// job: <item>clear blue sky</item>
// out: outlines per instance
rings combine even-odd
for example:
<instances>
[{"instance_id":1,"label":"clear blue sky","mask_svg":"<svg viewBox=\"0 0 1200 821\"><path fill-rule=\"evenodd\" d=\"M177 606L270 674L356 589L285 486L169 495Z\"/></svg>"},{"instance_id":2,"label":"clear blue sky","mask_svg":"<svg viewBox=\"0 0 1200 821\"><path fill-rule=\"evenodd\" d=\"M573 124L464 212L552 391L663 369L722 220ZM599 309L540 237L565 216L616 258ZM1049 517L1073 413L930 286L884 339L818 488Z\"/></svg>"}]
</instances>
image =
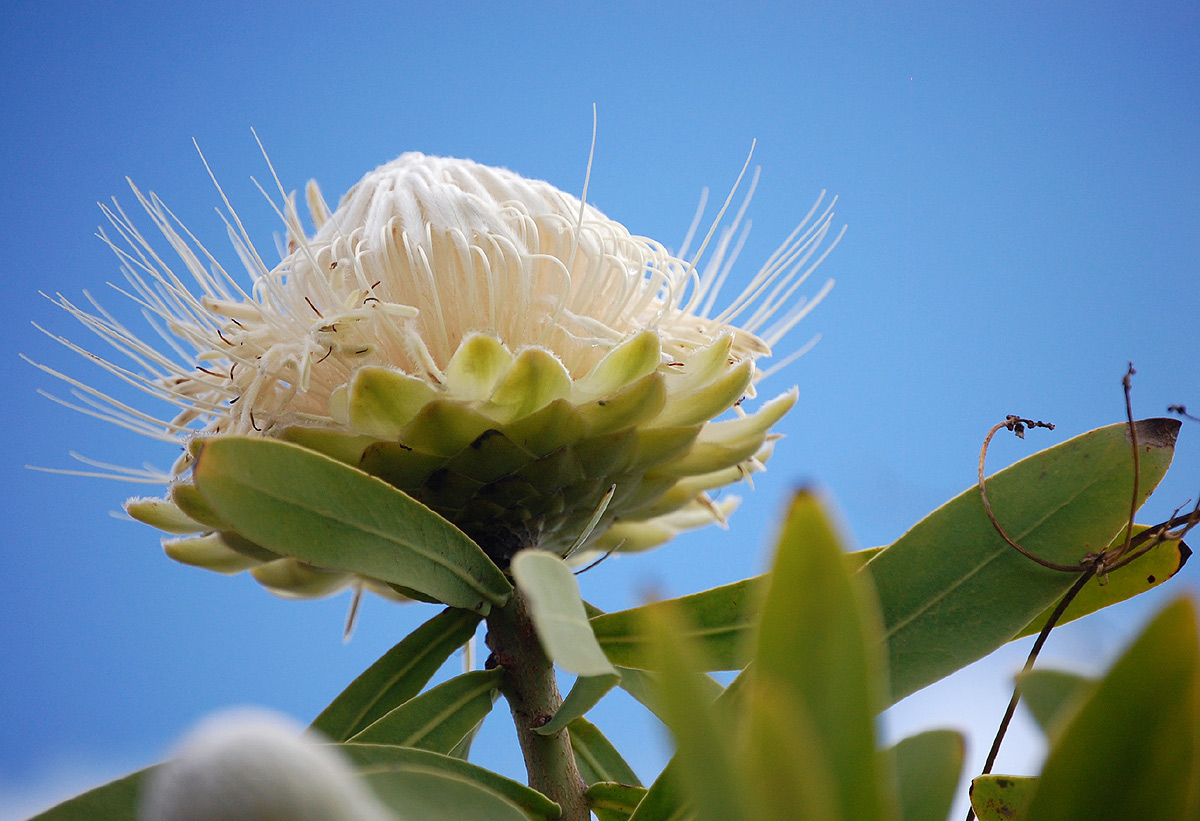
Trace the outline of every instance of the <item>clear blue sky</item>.
<instances>
[{"instance_id":1,"label":"clear blue sky","mask_svg":"<svg viewBox=\"0 0 1200 821\"><path fill-rule=\"evenodd\" d=\"M1177 402L1200 408L1200 337L1196 305L1200 230L1200 11L1194 3L847 4L738 4L718 9L692 4L524 4L134 3L84 4L9 2L0 13L0 208L10 237L1 267L7 288L0 331L7 379L0 444L5 520L0 599L0 818L18 817L63 794L157 760L200 715L248 702L309 719L373 659L434 611L367 600L353 642L340 643L346 597L306 604L276 600L251 583L178 566L162 556L154 531L108 516L136 487L25 471L22 465L69 466L68 450L123 464L171 464L170 450L53 405L34 391L59 387L16 357L18 352L112 388L113 382L31 328L30 319L85 342L86 333L36 292L94 293L116 306L117 261L92 234L110 195L131 204L124 176L156 192L229 264L237 267L213 208L220 203L190 142L196 138L264 251L279 227L248 178L269 176L249 130L256 128L288 188L316 177L333 200L366 171L408 149L468 157L581 190L595 102L600 126L589 200L633 230L678 245L704 186L723 196L756 137L762 176L740 274L750 275L824 188L840 196L837 221L850 229L822 270L839 281L830 298L796 330L795 343L819 331L821 344L762 389L768 395L798 383L801 402L781 426L787 437L728 532L703 531L650 555L609 562L583 578L584 595L609 609L635 603L646 589L687 593L760 571L785 494L800 480L820 483L840 508L849 538L859 546L885 543L971 482L980 437L1010 411L1056 421L1059 430L996 445L994 466L1123 416L1119 381L1128 359L1137 363L1136 409L1148 417ZM888 718L895 730L977 721L969 766L977 768L1024 650L1018 647L905 703ZM1048 655L1094 668L1112 656L1154 604L1133 604L1051 639ZM667 742L655 721L618 695L603 704L596 718L647 779L661 766ZM1142 519L1162 518L1200 491L1200 425L1185 425L1175 469ZM503 709L478 746L481 764L519 772ZM1036 763L1037 747L1019 737L1000 768L1014 770ZM1190 566L1172 586L1197 589L1200 567Z\"/></svg>"}]
</instances>

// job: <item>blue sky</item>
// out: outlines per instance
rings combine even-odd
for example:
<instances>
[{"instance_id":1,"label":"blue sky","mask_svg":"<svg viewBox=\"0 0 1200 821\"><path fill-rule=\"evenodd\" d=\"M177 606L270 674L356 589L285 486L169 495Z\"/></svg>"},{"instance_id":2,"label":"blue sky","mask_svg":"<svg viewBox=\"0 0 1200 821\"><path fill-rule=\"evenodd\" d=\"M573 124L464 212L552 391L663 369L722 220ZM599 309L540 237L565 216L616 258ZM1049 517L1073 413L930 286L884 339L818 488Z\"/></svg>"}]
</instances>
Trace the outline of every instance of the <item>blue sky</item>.
<instances>
[{"instance_id":1,"label":"blue sky","mask_svg":"<svg viewBox=\"0 0 1200 821\"><path fill-rule=\"evenodd\" d=\"M367 171L407 150L469 157L581 191L595 104L600 118L589 200L636 232L678 246L705 185L719 199L733 182L754 139L762 177L750 214L755 224L737 272L748 278L824 188L839 196L837 222L850 230L820 272L838 280L832 295L795 331L795 345L820 332L819 346L763 387L766 396L798 383L801 401L780 427L787 436L728 531L694 533L651 555L611 561L582 578L585 596L610 609L635 603L649 589L686 594L761 570L786 493L799 482L818 482L836 504L854 545L884 544L971 482L979 443L988 426L1011 411L1057 422L1058 430L995 445L994 467L1124 416L1119 378L1133 359L1138 415L1161 415L1172 402L1200 408L1199 334L1195 301L1200 240L1200 12L1194 4L860 4L610 5L528 4L351 4L117 3L87 8L75 4L10 2L0 14L0 208L9 231L0 332L9 380L0 435L6 545L0 553L0 618L7 628L0 646L0 818L20 817L54 798L158 759L203 714L249 702L310 719L357 673L433 611L367 600L353 642L340 642L346 597L311 603L281 602L243 578L225 578L170 563L151 530L109 516L136 487L25 471L24 464L69 467L68 450L117 463L170 465L171 450L56 406L36 394L54 382L17 358L18 352L112 389L112 381L32 328L31 320L84 342L87 334L37 292L94 293L116 306L117 261L92 234L101 220L96 201L131 200L124 176L158 193L222 260L237 266L213 209L220 202L190 141L195 138L263 251L279 226L249 179L270 176L249 129L255 127L287 188L316 177L332 200ZM894 733L927 726L973 726L970 753L976 771L1025 650L1018 646L904 703L888 717ZM1097 670L1162 599L1122 607L1051 638L1048 656ZM660 726L621 697L610 698L596 718L646 778L662 764L667 742ZM1200 491L1200 425L1185 425L1175 466L1142 518L1159 520ZM480 762L516 775L520 768L500 710L478 747ZM1026 729L999 764L1017 771L1037 763L1035 736ZM1172 587L1197 589L1200 568L1190 565Z\"/></svg>"}]
</instances>

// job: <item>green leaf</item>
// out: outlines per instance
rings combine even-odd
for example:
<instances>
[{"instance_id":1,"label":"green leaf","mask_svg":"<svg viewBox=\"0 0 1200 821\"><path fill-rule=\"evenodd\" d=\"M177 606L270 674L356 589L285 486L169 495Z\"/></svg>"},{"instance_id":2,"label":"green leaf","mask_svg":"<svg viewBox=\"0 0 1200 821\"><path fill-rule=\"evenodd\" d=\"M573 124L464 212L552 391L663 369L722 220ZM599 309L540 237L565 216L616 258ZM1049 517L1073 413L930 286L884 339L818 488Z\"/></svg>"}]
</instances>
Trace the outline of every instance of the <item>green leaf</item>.
<instances>
[{"instance_id":1,"label":"green leaf","mask_svg":"<svg viewBox=\"0 0 1200 821\"><path fill-rule=\"evenodd\" d=\"M474 741L482 727L483 722L482 720L474 726L447 754L451 756L465 761L469 760L470 751Z\"/></svg>"},{"instance_id":2,"label":"green leaf","mask_svg":"<svg viewBox=\"0 0 1200 821\"><path fill-rule=\"evenodd\" d=\"M595 725L582 718L577 718L567 726L572 747L579 771L586 784L590 785L602 782L613 782L640 787L641 783L637 776L615 748Z\"/></svg>"},{"instance_id":3,"label":"green leaf","mask_svg":"<svg viewBox=\"0 0 1200 821\"><path fill-rule=\"evenodd\" d=\"M1063 727L1049 752L1028 816L1029 820L1075 818L1129 819L1139 821L1196 818L1200 810L1196 788L1200 769L1200 647L1194 602L1181 598L1155 617Z\"/></svg>"},{"instance_id":4,"label":"green leaf","mask_svg":"<svg viewBox=\"0 0 1200 821\"><path fill-rule=\"evenodd\" d=\"M924 732L904 739L892 747L899 786L899 795L902 821L945 821L951 809L964 758L965 744L962 734L951 730L936 730Z\"/></svg>"},{"instance_id":5,"label":"green leaf","mask_svg":"<svg viewBox=\"0 0 1200 821\"><path fill-rule=\"evenodd\" d=\"M676 755L658 780L671 779L655 801L643 801L632 817L638 821L673 818L684 798L699 821L735 821L771 817L756 811L758 803L734 750L735 725L727 710L713 708L694 673L703 667L687 638L685 626L669 608L658 608L647 613L653 652L657 657L653 665L661 670L663 718L676 741Z\"/></svg>"},{"instance_id":6,"label":"green leaf","mask_svg":"<svg viewBox=\"0 0 1200 821\"><path fill-rule=\"evenodd\" d=\"M585 794L589 806L600 821L627 821L636 809L647 792L644 787L620 783L598 782L589 786Z\"/></svg>"},{"instance_id":7,"label":"green leaf","mask_svg":"<svg viewBox=\"0 0 1200 821\"><path fill-rule=\"evenodd\" d=\"M1094 578L1087 583L1068 607L1057 623L1061 625L1150 590L1175 575L1184 565L1192 553L1190 549L1182 540L1162 542L1131 563L1100 578ZM1048 607L1015 637L1020 638L1039 633L1056 606L1056 602ZM1111 543L1110 547L1120 546L1126 541L1123 529ZM1149 529L1143 525L1135 525L1134 535Z\"/></svg>"},{"instance_id":8,"label":"green leaf","mask_svg":"<svg viewBox=\"0 0 1200 821\"><path fill-rule=\"evenodd\" d=\"M682 764L677 754L667 764L653 783L630 821L673 821L692 817L680 783ZM705 711L724 716L720 721L734 722L741 707L749 671L743 671L713 698L711 685L721 688L719 684L708 676L698 673L690 673L689 692L698 693ZM640 673L652 682L662 692L647 701L660 707L663 711L654 713L667 724L667 707L672 701L670 692L662 681L660 674Z\"/></svg>"},{"instance_id":9,"label":"green leaf","mask_svg":"<svg viewBox=\"0 0 1200 821\"><path fill-rule=\"evenodd\" d=\"M970 797L972 807L980 821L1025 821L1033 795L1038 785L1038 778L989 774L976 777L972 782Z\"/></svg>"},{"instance_id":10,"label":"green leaf","mask_svg":"<svg viewBox=\"0 0 1200 821\"><path fill-rule=\"evenodd\" d=\"M656 608L677 607L685 623L689 625L689 639L702 648L702 657L711 670L738 670L744 667L752 655L754 634L766 585L766 576L758 576L682 597L607 614L592 615L591 622L596 637L609 659L617 666L643 668L647 665L649 639L645 632L645 615ZM850 570L857 570L883 548L872 548L845 554L842 559Z\"/></svg>"},{"instance_id":11,"label":"green leaf","mask_svg":"<svg viewBox=\"0 0 1200 821\"><path fill-rule=\"evenodd\" d=\"M607 614L591 619L591 625L597 640L610 660L615 664L628 667L646 667L650 637L646 633L647 615L663 608L677 608L682 622L687 625L688 639L703 647L702 656L709 670L742 669L750 655L754 628L765 586L764 577L756 577L679 598Z\"/></svg>"},{"instance_id":12,"label":"green leaf","mask_svg":"<svg viewBox=\"0 0 1200 821\"><path fill-rule=\"evenodd\" d=\"M1003 542L993 529L983 509L977 488L973 486L926 517L896 542L878 554L865 567L875 581L886 630L892 698L899 699L988 654L1012 638L1068 589L1076 575L1042 568ZM993 509L1008 533L1033 554L1069 565L1112 541L1128 520L1132 479L1132 460L1126 425L1120 424L1094 430L1027 458L994 475L986 484ZM1140 457L1140 504L1158 483L1170 463L1179 421L1154 418L1137 423Z\"/></svg>"},{"instance_id":13,"label":"green leaf","mask_svg":"<svg viewBox=\"0 0 1200 821\"><path fill-rule=\"evenodd\" d=\"M1063 671L1044 669L1035 669L1018 675L1021 702L1030 712L1045 734L1053 740L1064 721L1074 714L1075 709L1091 694L1096 682L1088 678Z\"/></svg>"},{"instance_id":14,"label":"green leaf","mask_svg":"<svg viewBox=\"0 0 1200 821\"><path fill-rule=\"evenodd\" d=\"M411 588L450 605L485 613L490 605L503 605L512 590L507 580L481 549L456 527L399 490L356 469L296 445L275 440L222 435L203 441L192 475L201 494L219 517L248 539L272 551L320 567L352 572Z\"/></svg>"},{"instance_id":15,"label":"green leaf","mask_svg":"<svg viewBox=\"0 0 1200 821\"><path fill-rule=\"evenodd\" d=\"M599 646L589 624L574 575L568 565L556 556L541 550L522 550L515 555L511 564L512 575L528 602L529 613L537 631L539 640L548 657L559 666L579 676L618 675Z\"/></svg>"},{"instance_id":16,"label":"green leaf","mask_svg":"<svg viewBox=\"0 0 1200 821\"><path fill-rule=\"evenodd\" d=\"M360 744L342 744L337 747L349 757L380 799L404 818L418 818L424 821L460 821L465 818L507 821L554 819L561 815L560 807L537 791L485 769L456 758L424 750L384 745Z\"/></svg>"},{"instance_id":17,"label":"green leaf","mask_svg":"<svg viewBox=\"0 0 1200 821\"><path fill-rule=\"evenodd\" d=\"M396 707L417 695L452 653L468 641L475 631L480 619L479 614L455 608L448 608L421 626L386 653L343 691L313 722L312 727L335 741L345 741Z\"/></svg>"},{"instance_id":18,"label":"green leaf","mask_svg":"<svg viewBox=\"0 0 1200 821\"><path fill-rule=\"evenodd\" d=\"M620 687L628 693L659 719L663 719L663 692L660 675L655 672L631 668L617 667L618 671L621 675ZM706 703L711 704L721 695L725 688L718 682L706 674L697 672L693 674L695 685L704 696Z\"/></svg>"},{"instance_id":19,"label":"green leaf","mask_svg":"<svg viewBox=\"0 0 1200 821\"><path fill-rule=\"evenodd\" d=\"M795 494L786 519L764 603L755 656L745 700L749 722L746 757L758 763L756 787L776 817L797 806L811 808L812 816L866 821L888 817L896 799L890 794L889 760L877 754L874 723L885 692L879 637L881 630L871 593L863 579L848 572L837 536L818 498L804 490Z\"/></svg>"},{"instance_id":20,"label":"green leaf","mask_svg":"<svg viewBox=\"0 0 1200 821\"><path fill-rule=\"evenodd\" d=\"M94 821L99 818L108 821L138 821L138 804L142 782L154 768L150 767L138 771L93 789L61 803L34 817L29 821Z\"/></svg>"},{"instance_id":21,"label":"green leaf","mask_svg":"<svg viewBox=\"0 0 1200 821\"><path fill-rule=\"evenodd\" d=\"M448 754L475 728L492 709L504 672L500 667L492 670L469 672L451 679L401 704L351 738L350 743L382 744L425 749Z\"/></svg>"},{"instance_id":22,"label":"green leaf","mask_svg":"<svg viewBox=\"0 0 1200 821\"><path fill-rule=\"evenodd\" d=\"M537 733L550 736L565 728L573 721L583 716L610 691L620 682L621 675L614 670L613 674L589 677L579 676L570 691L551 720L539 727L534 728Z\"/></svg>"}]
</instances>

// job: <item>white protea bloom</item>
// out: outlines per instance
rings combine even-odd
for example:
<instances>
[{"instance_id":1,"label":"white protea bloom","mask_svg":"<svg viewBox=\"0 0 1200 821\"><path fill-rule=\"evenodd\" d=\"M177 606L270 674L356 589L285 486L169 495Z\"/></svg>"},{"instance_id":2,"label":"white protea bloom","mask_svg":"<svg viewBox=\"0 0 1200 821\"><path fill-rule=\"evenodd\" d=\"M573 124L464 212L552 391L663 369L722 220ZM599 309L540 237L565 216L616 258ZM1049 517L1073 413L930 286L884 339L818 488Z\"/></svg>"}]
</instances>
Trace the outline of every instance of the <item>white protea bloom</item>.
<instances>
[{"instance_id":1,"label":"white protea bloom","mask_svg":"<svg viewBox=\"0 0 1200 821\"><path fill-rule=\"evenodd\" d=\"M144 341L98 306L86 310L59 296L58 303L131 359L132 366L101 362L110 372L174 405L174 417L162 421L68 377L89 412L186 448L171 473L168 499L133 499L126 506L132 516L184 537L164 541L168 553L181 561L227 572L246 570L274 592L316 596L362 580L276 556L230 533L208 532L203 501L189 480L188 440L226 434L266 435L298 443L382 478L442 514L478 542L502 569L517 550L532 546L560 553L647 549L688 528L725 519L737 498L711 499L708 492L761 470L773 447L772 425L795 403L795 388L747 415L740 406L763 374L756 366L829 289L829 281L808 301L796 292L830 248L831 206L816 206L736 298L718 310L718 293L745 238L741 211L718 235L716 222L692 260L685 258L704 203L680 252L675 254L547 183L465 160L408 153L366 175L331 213L312 182L306 193L316 232L307 237L291 197L279 211L287 226L287 255L273 268L263 261L233 213L229 233L251 279L248 291L205 250L154 195L136 197L188 270L177 274L120 208L104 209L119 237L107 241L121 258L131 294L171 347L165 352ZM697 262L714 236L713 249L702 265ZM731 419L712 421L733 407Z\"/></svg>"}]
</instances>

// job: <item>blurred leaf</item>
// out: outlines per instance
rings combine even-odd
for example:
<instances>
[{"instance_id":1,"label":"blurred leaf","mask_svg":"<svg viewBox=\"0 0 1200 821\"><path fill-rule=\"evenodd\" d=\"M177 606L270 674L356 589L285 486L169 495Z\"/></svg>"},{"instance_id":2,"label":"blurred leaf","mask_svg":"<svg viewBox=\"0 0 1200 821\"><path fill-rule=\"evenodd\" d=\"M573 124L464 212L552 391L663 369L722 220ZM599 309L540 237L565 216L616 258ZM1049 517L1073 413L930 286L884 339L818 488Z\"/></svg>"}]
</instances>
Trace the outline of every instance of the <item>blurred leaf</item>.
<instances>
[{"instance_id":1,"label":"blurred leaf","mask_svg":"<svg viewBox=\"0 0 1200 821\"><path fill-rule=\"evenodd\" d=\"M1094 680L1068 672L1044 669L1035 669L1018 675L1021 700L1046 735L1053 741L1066 718L1070 717L1078 706L1090 695L1096 684Z\"/></svg>"},{"instance_id":2,"label":"blurred leaf","mask_svg":"<svg viewBox=\"0 0 1200 821\"><path fill-rule=\"evenodd\" d=\"M326 456L277 440L223 435L203 440L192 475L198 489L220 518L246 538L274 552L324 568L353 572L416 590L453 606L485 613L490 605L503 605L512 590L506 578L477 545L451 523L387 483Z\"/></svg>"},{"instance_id":3,"label":"blurred leaf","mask_svg":"<svg viewBox=\"0 0 1200 821\"><path fill-rule=\"evenodd\" d=\"M479 614L455 608L448 608L422 625L385 654L345 689L313 722L312 727L335 741L344 741L417 694L455 650L467 642L474 633L480 620Z\"/></svg>"},{"instance_id":4,"label":"blurred leaf","mask_svg":"<svg viewBox=\"0 0 1200 821\"><path fill-rule=\"evenodd\" d=\"M661 708L659 694L662 688L656 673L617 665L616 669L621 676L619 686L661 720ZM695 673L698 684L708 694L710 702L716 699L724 689L720 684L704 673ZM585 611L590 620L606 614L586 601L584 603Z\"/></svg>"},{"instance_id":5,"label":"blurred leaf","mask_svg":"<svg viewBox=\"0 0 1200 821\"><path fill-rule=\"evenodd\" d=\"M368 782L380 799L404 818L419 818L423 821L460 821L465 818L501 821L505 819L529 819L533 821L558 818L562 811L557 804L531 788L460 759L424 750L385 745L351 744L337 745L354 763L357 770Z\"/></svg>"},{"instance_id":6,"label":"blurred leaf","mask_svg":"<svg viewBox=\"0 0 1200 821\"><path fill-rule=\"evenodd\" d=\"M142 781L155 768L149 767L102 785L61 803L34 817L29 821L94 821L99 818L108 821L138 821L138 804Z\"/></svg>"},{"instance_id":7,"label":"blurred leaf","mask_svg":"<svg viewBox=\"0 0 1200 821\"><path fill-rule=\"evenodd\" d=\"M620 686L661 721L663 712L661 679L658 673L633 668L617 667L621 677ZM707 703L713 703L721 694L725 688L711 677L703 673L694 673L695 684L705 696Z\"/></svg>"},{"instance_id":8,"label":"blurred leaf","mask_svg":"<svg viewBox=\"0 0 1200 821\"><path fill-rule=\"evenodd\" d=\"M970 797L972 807L980 821L1026 821L1029 807L1038 784L1038 778L989 774L976 777L972 782Z\"/></svg>"},{"instance_id":9,"label":"blurred leaf","mask_svg":"<svg viewBox=\"0 0 1200 821\"><path fill-rule=\"evenodd\" d=\"M627 821L635 810L647 791L644 787L612 782L598 782L590 785L585 794L589 806L600 821Z\"/></svg>"},{"instance_id":10,"label":"blurred leaf","mask_svg":"<svg viewBox=\"0 0 1200 821\"><path fill-rule=\"evenodd\" d=\"M673 821L693 817L679 782L682 765L677 755L672 757L648 790L631 821ZM692 673L690 687L700 694L702 701L713 714L725 716L721 721L733 722L741 706L749 671L743 670L728 687L724 688L713 698L711 685L721 688L719 684L707 675ZM645 677L661 693L648 700L663 711L654 714L667 723L665 706L671 702L670 696L664 698L661 692L666 690L659 674L646 673L635 671Z\"/></svg>"},{"instance_id":11,"label":"blurred leaf","mask_svg":"<svg viewBox=\"0 0 1200 821\"><path fill-rule=\"evenodd\" d=\"M648 637L645 633L645 614L654 608L676 607L689 628L689 638L702 648L704 661L710 670L741 670L753 653L753 635L766 585L766 576L758 576L686 596L607 614L590 614L592 627L598 641L609 659L617 666L644 668L647 663ZM857 570L884 548L872 548L845 554L843 559L850 570Z\"/></svg>"},{"instance_id":12,"label":"blurred leaf","mask_svg":"<svg viewBox=\"0 0 1200 821\"><path fill-rule=\"evenodd\" d=\"M1192 601L1183 598L1166 607L1123 654L1061 730L1048 755L1028 816L1030 821L1040 819L1093 818L1139 821L1197 818L1197 774L1200 769L1200 637L1197 632L1196 609Z\"/></svg>"},{"instance_id":13,"label":"blurred leaf","mask_svg":"<svg viewBox=\"0 0 1200 821\"><path fill-rule=\"evenodd\" d=\"M977 488L973 486L919 522L899 540L875 556L865 567L875 581L886 630L892 697L895 701L978 659L1010 640L1070 587L1076 576L1040 567L1001 540L986 517ZM1064 564L1075 564L1088 553L1110 543L1128 520L1132 479L1131 456L1125 423L1091 431L1029 457L992 476L987 483L990 503L1007 532L1033 554ZM1154 489L1170 464L1179 421L1153 418L1136 423L1141 451L1140 503Z\"/></svg>"},{"instance_id":14,"label":"blurred leaf","mask_svg":"<svg viewBox=\"0 0 1200 821\"><path fill-rule=\"evenodd\" d=\"M695 657L695 649L685 638L687 628L669 608L656 608L647 613L655 667L659 668L663 693L669 696L660 699L664 719L677 744L676 754L659 779L670 779L670 783L659 790L655 801L644 800L632 817L638 821L658 821L676 817L683 802L691 807L695 817L701 821L734 821L771 817L756 811L758 802L745 779L734 748L735 726L728 711L713 706L695 674L704 664Z\"/></svg>"},{"instance_id":15,"label":"blurred leaf","mask_svg":"<svg viewBox=\"0 0 1200 821\"><path fill-rule=\"evenodd\" d=\"M945 821L951 809L964 759L965 743L962 733L950 730L936 730L924 732L904 739L892 747L899 788L901 821Z\"/></svg>"},{"instance_id":16,"label":"blurred leaf","mask_svg":"<svg viewBox=\"0 0 1200 821\"><path fill-rule=\"evenodd\" d=\"M1133 562L1108 574L1106 578L1094 578L1087 583L1068 607L1058 622L1059 625L1072 621L1102 608L1128 599L1154 588L1176 574L1184 565L1192 552L1184 542L1176 540L1161 543ZM1019 638L1039 633L1057 604L1055 601L1015 636ZM1109 546L1124 544L1125 534L1123 528ZM1149 529L1144 525L1135 525L1134 535Z\"/></svg>"},{"instance_id":17,"label":"blurred leaf","mask_svg":"<svg viewBox=\"0 0 1200 821\"><path fill-rule=\"evenodd\" d=\"M351 738L351 743L378 744L420 748L448 754L475 728L492 709L504 674L501 668L469 672L451 679L401 704Z\"/></svg>"},{"instance_id":18,"label":"blurred leaf","mask_svg":"<svg viewBox=\"0 0 1200 821\"><path fill-rule=\"evenodd\" d=\"M620 784L641 787L641 781L615 748L595 725L582 718L578 718L570 723L568 730L572 747L580 773L586 784L591 785L600 782L615 782Z\"/></svg>"},{"instance_id":19,"label":"blurred leaf","mask_svg":"<svg viewBox=\"0 0 1200 821\"><path fill-rule=\"evenodd\" d=\"M578 677L555 715L544 725L534 728L535 732L544 735L552 735L565 728L576 719L582 718L602 698L620 682L620 674L614 670L613 674L587 677L582 676Z\"/></svg>"},{"instance_id":20,"label":"blurred leaf","mask_svg":"<svg viewBox=\"0 0 1200 821\"><path fill-rule=\"evenodd\" d=\"M522 550L515 555L511 564L511 571L518 586L528 601L529 614L536 628L539 640L548 657L559 666L579 676L616 675L616 671L598 645L588 621L575 578L569 566L556 556L541 550Z\"/></svg>"},{"instance_id":21,"label":"blurred leaf","mask_svg":"<svg viewBox=\"0 0 1200 821\"><path fill-rule=\"evenodd\" d=\"M793 497L770 576L746 698L749 722L745 758L758 763L755 787L769 807L768 817L785 817L789 807L805 807L808 817L854 819L858 821L887 818L896 803L888 788L890 761L877 754L874 723L885 689L879 637L881 630L870 592L863 580L847 570L839 541L819 499L803 490Z\"/></svg>"}]
</instances>

